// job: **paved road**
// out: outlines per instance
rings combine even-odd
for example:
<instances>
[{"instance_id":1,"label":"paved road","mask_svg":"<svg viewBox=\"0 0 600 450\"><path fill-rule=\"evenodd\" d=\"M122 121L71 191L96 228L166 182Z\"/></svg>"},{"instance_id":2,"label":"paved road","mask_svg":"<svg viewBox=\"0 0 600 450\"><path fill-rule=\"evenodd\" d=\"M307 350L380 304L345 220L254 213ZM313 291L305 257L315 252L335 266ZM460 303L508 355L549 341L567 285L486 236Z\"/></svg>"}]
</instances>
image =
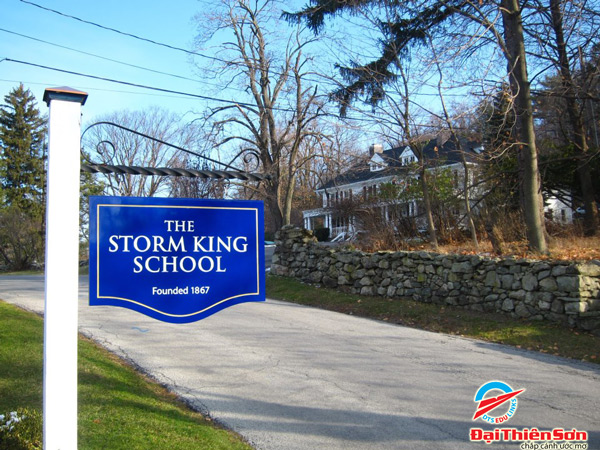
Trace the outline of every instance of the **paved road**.
<instances>
[{"instance_id":1,"label":"paved road","mask_svg":"<svg viewBox=\"0 0 600 450\"><path fill-rule=\"evenodd\" d=\"M590 431L589 449L600 449L600 369L596 366L482 342L426 332L275 301L237 305L199 322L183 325L166 324L121 308L86 306L87 284L81 280L80 330L143 369L198 408L241 434L260 449L519 449L519 443L494 444L468 443L469 429L473 427L491 428L480 422L471 422L475 409L474 394L481 385L490 380L501 380L516 388L527 389L519 397L517 413L505 426L549 430L557 427ZM36 311L42 311L42 277L4 277L0 279L0 298Z\"/></svg>"},{"instance_id":2,"label":"paved road","mask_svg":"<svg viewBox=\"0 0 600 450\"><path fill-rule=\"evenodd\" d=\"M265 266L267 270L270 270L270 267L272 262L272 258L274 253L275 247L274 245L266 245L265 248Z\"/></svg>"}]
</instances>

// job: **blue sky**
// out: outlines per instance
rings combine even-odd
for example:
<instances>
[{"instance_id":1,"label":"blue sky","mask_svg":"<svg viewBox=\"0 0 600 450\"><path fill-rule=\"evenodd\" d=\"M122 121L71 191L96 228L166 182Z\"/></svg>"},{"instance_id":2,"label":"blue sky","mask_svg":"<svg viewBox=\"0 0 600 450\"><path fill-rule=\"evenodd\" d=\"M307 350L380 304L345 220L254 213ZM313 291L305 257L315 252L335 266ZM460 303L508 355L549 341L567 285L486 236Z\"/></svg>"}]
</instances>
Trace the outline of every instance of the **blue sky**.
<instances>
[{"instance_id":1,"label":"blue sky","mask_svg":"<svg viewBox=\"0 0 600 450\"><path fill-rule=\"evenodd\" d=\"M246 93L240 91L240 85L224 89L222 80L203 77L189 54L155 45L110 31L43 9L47 8L94 23L176 47L194 50L194 40L198 33L197 15L214 11L214 5L220 0L183 0L151 2L139 0L3 0L0 21L0 100L21 82L37 97L39 110L44 114L49 110L42 100L45 88L64 86L87 92L89 96L82 110L82 129L99 120L102 116L127 109L137 111L156 106L169 110L183 117L184 122L190 122L216 103L201 99L143 89L36 67L32 64L165 89L241 102L247 101ZM321 67L320 72L334 73L333 62L341 55L336 45L319 45L314 52ZM348 20L327 29L346 45L352 45L342 37L357 30ZM224 57L218 50L219 34L208 43L202 53L209 56ZM367 122L359 121L354 124L362 127L365 142L360 145L366 149L371 142ZM278 3L291 10L300 9L305 0L286 0ZM119 61L153 70L177 75L185 79L154 73L107 60ZM325 96L331 88L331 82L319 85L319 94ZM363 51L369 47L362 40L367 33L362 27L362 36L356 45ZM290 29L285 22L276 29L285 37ZM197 63L206 63L207 59L195 57ZM274 39L274 45L285 42ZM107 58L103 59L85 53Z\"/></svg>"},{"instance_id":2,"label":"blue sky","mask_svg":"<svg viewBox=\"0 0 600 450\"><path fill-rule=\"evenodd\" d=\"M173 46L192 50L197 32L196 15L210 10L216 0L183 0L152 2L137 0L105 0L101 1L71 0L2 0L3 6L0 18L0 60L5 58L154 87L238 101L244 101L243 94L233 89L221 89L215 79L200 81L198 70L188 54L144 42L103 29L36 7L32 3L89 21ZM48 87L68 86L88 93L89 97L83 109L83 126L89 125L103 115L126 109L142 110L151 106L158 106L184 116L184 120L192 120L210 104L207 100L157 92L59 72L5 60L0 62L0 93L2 97L21 82L35 94L41 111L45 113L48 109L42 100L44 90ZM354 18L342 18L328 24L327 31L339 40L341 47L329 44L319 46L316 52L321 70L333 73L333 61L353 53L369 59L378 52L373 49L369 28ZM81 53L88 53L158 71L166 72L190 79L175 78L167 75L154 73ZM379 138L369 134L369 122L359 115L360 120L353 123L361 128L366 141ZM301 7L305 0L286 0L283 4L291 10ZM432 91L419 98L422 104L429 104L436 94ZM320 84L319 93L325 95L331 88L331 84ZM205 53L211 56L223 56L210 48ZM69 50L58 46L67 47L78 51Z\"/></svg>"},{"instance_id":3,"label":"blue sky","mask_svg":"<svg viewBox=\"0 0 600 450\"><path fill-rule=\"evenodd\" d=\"M0 60L6 58L114 79L202 95L207 93L201 83L148 72L54 46L13 34L17 33L62 46L141 66L194 79L194 69L187 54L143 42L64 17L18 0L3 0L0 28L12 32L0 31ZM170 2L152 2L137 0L104 0L100 2L65 0L31 0L39 5L106 26L182 48L191 49L196 30L193 18L204 6L201 0L178 0ZM0 64L0 93L2 97L21 82L35 94L41 112L47 112L46 106L41 100L46 87L67 86L88 92L89 97L83 109L84 124L103 114L123 109L140 109L152 105L160 106L181 114L201 110L206 103L201 100L150 91L48 70L4 60Z\"/></svg>"}]
</instances>

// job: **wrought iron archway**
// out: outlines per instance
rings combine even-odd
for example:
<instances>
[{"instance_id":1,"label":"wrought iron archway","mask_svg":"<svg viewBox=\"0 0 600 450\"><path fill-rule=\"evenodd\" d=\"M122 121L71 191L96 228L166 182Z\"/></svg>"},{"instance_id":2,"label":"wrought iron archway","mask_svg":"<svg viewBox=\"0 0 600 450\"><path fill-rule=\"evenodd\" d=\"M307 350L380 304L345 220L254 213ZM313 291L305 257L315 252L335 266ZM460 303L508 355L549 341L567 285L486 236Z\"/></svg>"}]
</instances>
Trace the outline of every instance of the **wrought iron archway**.
<instances>
[{"instance_id":1,"label":"wrought iron archway","mask_svg":"<svg viewBox=\"0 0 600 450\"><path fill-rule=\"evenodd\" d=\"M247 172L231 165L241 156L247 164L253 158L256 163L256 169L258 169L260 160L258 153L254 150L250 149L243 150L236 155L230 163L225 163L154 137L109 121L101 121L88 126L81 135L81 141L87 131L96 126L105 125L113 126L128 132L198 157L207 161L224 167L229 170L199 169L183 168L149 167L116 165L93 163L81 163L81 172L90 173L115 174L125 175L127 174L147 176L168 176L223 180L234 180L260 182L270 178L269 175ZM115 149L117 148L111 141L101 140L96 146L106 144Z\"/></svg>"}]
</instances>

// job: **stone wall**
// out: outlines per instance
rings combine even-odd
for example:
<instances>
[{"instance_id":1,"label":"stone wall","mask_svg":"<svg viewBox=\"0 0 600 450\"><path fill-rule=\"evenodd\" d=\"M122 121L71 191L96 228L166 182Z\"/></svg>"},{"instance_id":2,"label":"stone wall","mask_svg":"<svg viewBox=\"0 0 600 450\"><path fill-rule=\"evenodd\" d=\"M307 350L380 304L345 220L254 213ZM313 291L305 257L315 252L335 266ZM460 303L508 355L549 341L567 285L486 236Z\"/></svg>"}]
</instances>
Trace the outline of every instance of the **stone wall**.
<instances>
[{"instance_id":1,"label":"stone wall","mask_svg":"<svg viewBox=\"0 0 600 450\"><path fill-rule=\"evenodd\" d=\"M441 255L428 252L388 252L366 253L348 249L328 247L318 243L310 231L287 226L278 232L275 239L276 247L271 269L272 274L297 278L303 281L362 295L375 295L398 299L411 298L418 301L454 305L478 311L502 312L517 317L558 322L600 334L600 260L583 263L559 261L542 261L508 258L490 258L474 255Z\"/></svg>"}]
</instances>

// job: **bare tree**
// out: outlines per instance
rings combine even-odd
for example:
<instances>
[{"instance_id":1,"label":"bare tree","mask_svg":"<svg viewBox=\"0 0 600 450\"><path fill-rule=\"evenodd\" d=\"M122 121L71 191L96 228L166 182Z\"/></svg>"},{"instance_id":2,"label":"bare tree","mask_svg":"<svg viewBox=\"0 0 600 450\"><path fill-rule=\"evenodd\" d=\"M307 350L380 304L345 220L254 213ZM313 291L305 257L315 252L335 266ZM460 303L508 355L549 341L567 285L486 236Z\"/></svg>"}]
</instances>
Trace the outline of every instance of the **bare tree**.
<instances>
[{"instance_id":1,"label":"bare tree","mask_svg":"<svg viewBox=\"0 0 600 450\"><path fill-rule=\"evenodd\" d=\"M86 135L84 144L88 149L91 160L96 163L115 165L153 167L175 167L181 159L180 151L151 139L108 124L92 127ZM155 138L184 148L193 146L196 134L192 128L181 124L178 117L161 109L153 108L146 111L120 111L100 118L100 122L111 122ZM106 192L112 195L146 197L168 192L169 180L165 177L108 174L103 177Z\"/></svg>"},{"instance_id":2,"label":"bare tree","mask_svg":"<svg viewBox=\"0 0 600 450\"><path fill-rule=\"evenodd\" d=\"M228 189L229 181L225 180L207 178L207 179L196 177L169 177L169 196L176 198L224 199ZM185 153L179 155L174 162L174 167L199 170L215 170L214 165L209 165L206 160Z\"/></svg>"},{"instance_id":3,"label":"bare tree","mask_svg":"<svg viewBox=\"0 0 600 450\"><path fill-rule=\"evenodd\" d=\"M297 205L300 209L308 209L320 206L321 202L317 201L315 191L327 182L346 172L356 159L364 155L365 149L360 147L362 132L359 128L346 125L341 122L325 122L321 121L318 125L318 138L305 140L299 155L301 162L298 166L295 198L300 197L301 202Z\"/></svg>"},{"instance_id":4,"label":"bare tree","mask_svg":"<svg viewBox=\"0 0 600 450\"><path fill-rule=\"evenodd\" d=\"M407 66L401 66L397 69L399 73L397 79L392 82L390 87L382 101L382 106L379 116L382 120L379 122L382 129L382 134L397 145L401 144L408 145L418 159L417 164L418 177L421 187L422 199L430 244L437 251L439 244L433 215L429 184L429 177L427 161L423 152L423 148L428 138L432 137L423 132L421 128L417 126L422 119L422 111L414 111L418 108L411 100L410 79Z\"/></svg>"},{"instance_id":5,"label":"bare tree","mask_svg":"<svg viewBox=\"0 0 600 450\"><path fill-rule=\"evenodd\" d=\"M300 226L303 225L302 211L320 207L323 199L317 197L315 191L328 181L335 178L352 166L356 159L364 156L364 148L358 147L363 134L358 128L346 126L340 122L328 121L316 122L313 135L303 141L298 153L295 174L295 185L290 213L290 223ZM239 198L256 198L263 199L268 197L263 185L257 188L255 184L245 182L240 185L238 194ZM282 173L281 183L283 192L287 191L289 184L289 171ZM270 215L266 215L267 229L276 229L271 219ZM255 170L251 160L243 162L246 170ZM288 162L289 156L285 148L281 159Z\"/></svg>"},{"instance_id":6,"label":"bare tree","mask_svg":"<svg viewBox=\"0 0 600 450\"><path fill-rule=\"evenodd\" d=\"M220 58L223 64L209 73L224 80L225 85L241 89L248 94L239 96L246 101L211 109L206 118L220 139L217 143L218 148L237 143L240 155L249 154L255 155L263 173L270 176L260 188L276 229L290 222L298 171L313 155L300 156L306 140L320 138L315 123L323 114L323 105L318 96L317 88L307 83L310 61L305 51L310 42L299 27L291 30L279 21L280 3L274 0L221 0L209 14L197 17L203 28L198 44L204 44L218 31L221 36L226 33L228 40L221 44Z\"/></svg>"},{"instance_id":7,"label":"bare tree","mask_svg":"<svg viewBox=\"0 0 600 450\"><path fill-rule=\"evenodd\" d=\"M471 238L475 249L479 248L476 228L471 209L470 190L470 170L459 134L455 128L454 124L447 107L443 90L443 83L444 77L439 56L431 39L430 38L429 43L433 53L433 62L439 75L438 88L438 93L442 108L443 119L451 134L452 141L453 140L460 155L464 173L463 182L463 196L467 222L471 234Z\"/></svg>"}]
</instances>

